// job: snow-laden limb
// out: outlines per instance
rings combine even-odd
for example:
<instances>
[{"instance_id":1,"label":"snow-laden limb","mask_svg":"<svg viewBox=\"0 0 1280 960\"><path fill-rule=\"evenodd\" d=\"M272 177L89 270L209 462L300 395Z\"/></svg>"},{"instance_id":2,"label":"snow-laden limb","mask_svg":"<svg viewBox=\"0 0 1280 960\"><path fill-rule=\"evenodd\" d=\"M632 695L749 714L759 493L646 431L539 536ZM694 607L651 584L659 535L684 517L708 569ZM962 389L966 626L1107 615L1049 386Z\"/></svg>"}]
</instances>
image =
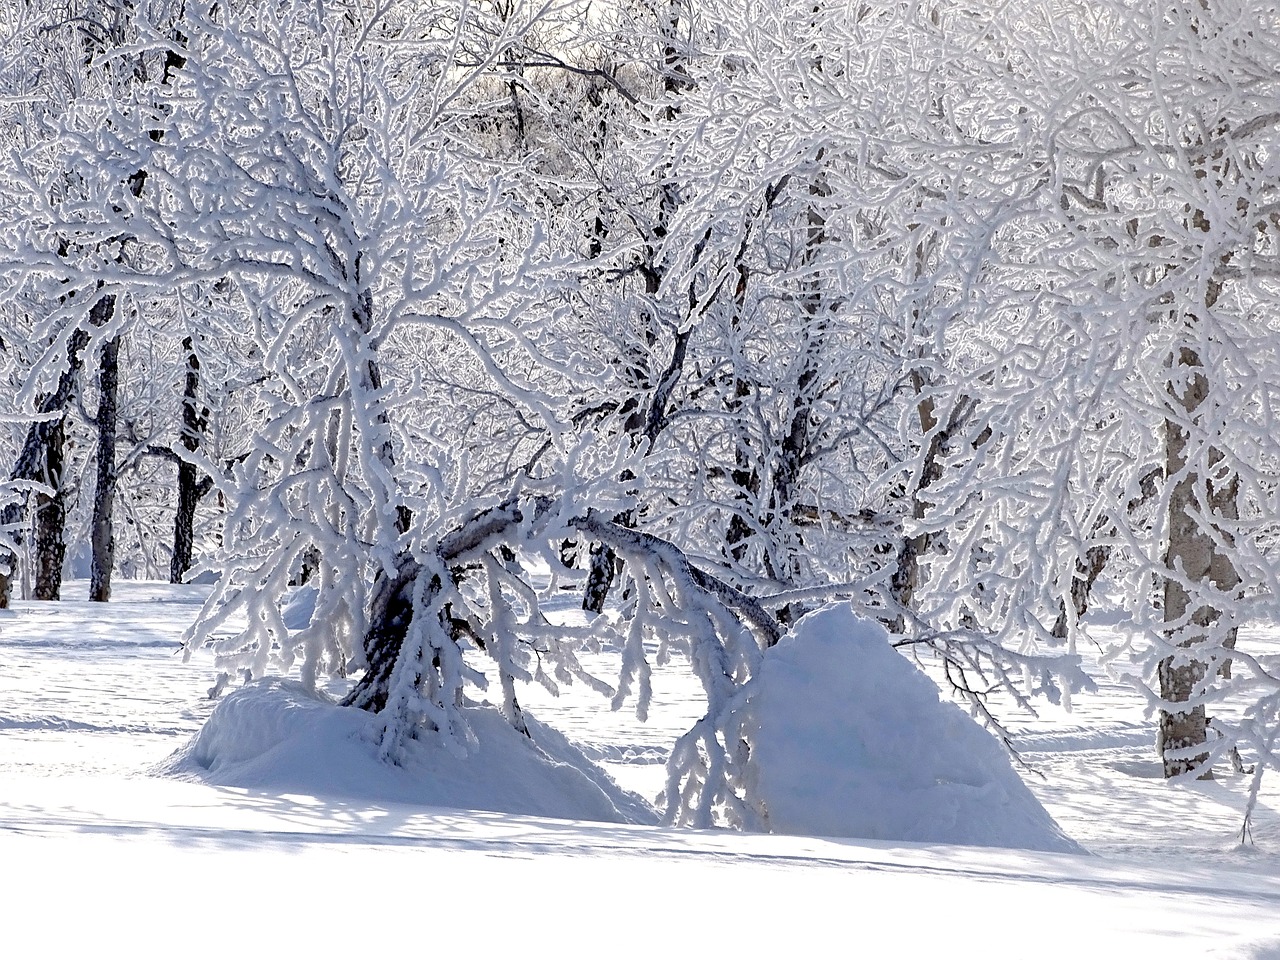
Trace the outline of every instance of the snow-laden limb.
<instances>
[{"instance_id":1,"label":"snow-laden limb","mask_svg":"<svg viewBox=\"0 0 1280 960\"><path fill-rule=\"evenodd\" d=\"M482 650L498 678L503 712L516 729L525 728L512 680L536 681L555 693L555 682L585 681L620 707L634 690L638 715L644 716L650 695L646 640L683 651L703 686L707 715L676 745L671 756L666 816L672 821L707 826L719 821L740 825L756 822L741 800L745 756L734 724L742 687L756 671L762 651L779 640L777 621L747 595L691 564L676 545L622 525L591 507L575 511L572 504L546 496L526 495L470 516L430 549L423 544L399 560L396 575L382 580L374 597L369 631L363 641L369 666L345 702L377 711L382 719L382 752L387 759L398 761L408 740L432 732L463 750L472 735L463 711L466 686L488 687L488 670L461 656L466 648ZM585 672L575 654L585 637L547 621L538 595L519 566L501 561L503 547L522 555L549 555L553 544L570 533L606 544L624 561L631 586L625 609L616 617L598 617L592 631L596 640L606 639L622 652L616 688Z\"/></svg>"},{"instance_id":2,"label":"snow-laden limb","mask_svg":"<svg viewBox=\"0 0 1280 960\"><path fill-rule=\"evenodd\" d=\"M520 564L502 561L503 547L513 548L513 556L552 555L552 546L568 533L606 544L624 561L626 590L621 608L595 621L592 631L619 652L615 710L633 690L642 719L651 692L647 648L678 649L701 684L706 713L672 745L662 803L666 822L704 827L720 824L749 829L771 829L768 799L760 791L765 763L780 764L778 753L768 762L755 752L762 720L752 698L759 696L761 671L782 636L777 621L754 600L695 565L672 543L613 521L609 515L569 500L529 493L467 518L439 542L433 553L405 557L384 601L374 600L379 620L366 643L373 663L395 666L366 673L346 702L380 709L382 756L399 763L414 738L442 739L459 753L471 748L464 693L468 686L487 688L496 676L504 715L515 728L527 732L511 680L541 680L545 666L585 679L573 656L582 638L548 622ZM976 842L1072 849L1012 772L999 746L951 706L944 721L986 747L982 762L969 771L968 747L948 759L948 776L965 785L970 777L999 776L988 807L965 807L969 787L937 787L935 799L908 799L925 807L936 801L970 825ZM847 618L825 632L823 642L847 653L859 644L878 643L884 650L860 654L879 665L900 660L889 635L873 621ZM970 654L966 661L953 651L951 669L985 669L993 662L1009 670L1010 659L988 651L985 661L970 637L950 641ZM831 699L840 697L835 688L816 691L814 702L793 709L816 718L831 710L846 718ZM1016 660L1022 669L1069 673L1068 667L1049 658ZM928 689L936 707L937 694L932 682L904 664L898 672L915 676L912 689ZM777 811L778 828L803 829L792 813ZM769 767L776 794L787 775ZM880 812L869 810L859 823L879 823ZM866 724L877 710L868 703L860 708ZM801 628L792 645L814 642ZM1022 679L1006 677L992 683L1003 688ZM484 655L463 659L461 652L469 647ZM943 650L946 637L925 638ZM593 683L607 695L614 692L597 679ZM854 668L841 661L839 676ZM914 771L903 783L916 784Z\"/></svg>"}]
</instances>

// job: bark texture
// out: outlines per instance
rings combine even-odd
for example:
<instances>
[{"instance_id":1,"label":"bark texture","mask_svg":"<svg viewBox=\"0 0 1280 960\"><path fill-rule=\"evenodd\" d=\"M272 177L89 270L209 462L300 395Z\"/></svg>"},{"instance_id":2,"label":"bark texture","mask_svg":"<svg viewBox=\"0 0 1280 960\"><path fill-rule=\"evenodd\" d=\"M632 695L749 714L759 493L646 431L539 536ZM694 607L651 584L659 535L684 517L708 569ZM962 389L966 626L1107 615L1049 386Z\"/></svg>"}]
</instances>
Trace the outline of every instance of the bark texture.
<instances>
[{"instance_id":1,"label":"bark texture","mask_svg":"<svg viewBox=\"0 0 1280 960\"><path fill-rule=\"evenodd\" d=\"M102 342L99 367L99 400L96 418L97 440L96 479L90 535L92 550L89 600L106 603L110 599L114 552L113 514L117 476L115 463L118 389L119 337L114 337Z\"/></svg>"},{"instance_id":2,"label":"bark texture","mask_svg":"<svg viewBox=\"0 0 1280 960\"><path fill-rule=\"evenodd\" d=\"M66 364L54 392L42 398L37 411L48 419L35 420L29 428L10 475L10 480L22 482L40 482L47 468L47 447L51 436L61 428L63 418L62 414L74 393L83 361L83 352L89 341L88 332L78 329L68 339ZM11 604L13 579L17 572L18 556L9 544L0 539L0 610ZM25 500L17 500L0 509L0 528L12 529L20 525L26 510ZM105 296L95 304L91 311L91 318L97 311L113 308L113 304L104 304Z\"/></svg>"},{"instance_id":3,"label":"bark texture","mask_svg":"<svg viewBox=\"0 0 1280 960\"><path fill-rule=\"evenodd\" d=\"M45 442L45 466L42 481L53 490L52 494L38 493L35 499L35 574L33 595L36 600L55 601L60 599L63 567L66 551L65 535L66 501L63 480L65 464L65 423L60 419L51 423Z\"/></svg>"},{"instance_id":4,"label":"bark texture","mask_svg":"<svg viewBox=\"0 0 1280 960\"><path fill-rule=\"evenodd\" d=\"M911 494L912 511L911 516L914 521L924 520L928 507L923 493L942 477L942 461L954 441L968 424L977 403L967 396L961 398L951 410L945 425L940 425L932 398L924 396L917 402L916 411L925 443L924 456L919 477ZM894 572L890 582L891 597L901 610L887 624L893 632L900 634L905 630L905 612L911 609L915 595L920 585L920 558L928 553L934 536L928 532L920 532L903 538L899 548ZM916 393L922 394L926 384L918 374L913 377Z\"/></svg>"},{"instance_id":5,"label":"bark texture","mask_svg":"<svg viewBox=\"0 0 1280 960\"><path fill-rule=\"evenodd\" d=\"M211 478L201 477L198 468L186 459L180 459L177 464L177 498L170 572L170 583L182 583L192 564L195 515L198 503L212 486ZM192 455L199 450L207 427L209 411L200 401L201 366L192 337L188 336L181 343L186 357L179 443Z\"/></svg>"},{"instance_id":6,"label":"bark texture","mask_svg":"<svg viewBox=\"0 0 1280 960\"><path fill-rule=\"evenodd\" d=\"M1163 561L1168 571L1163 583L1163 612L1168 642L1189 652L1166 657L1157 668L1161 698L1170 703L1188 703L1186 708L1161 710L1158 739L1166 778L1202 768L1209 753L1197 750L1208 740L1204 704L1193 704L1207 677L1206 657L1234 645L1235 627L1214 598L1235 593L1241 581L1226 549L1232 544L1232 533L1216 521L1237 519L1236 496L1238 481L1234 475L1202 476L1192 459L1197 441L1191 428L1203 419L1203 407L1208 400L1209 383L1198 352L1184 345L1172 357L1170 391L1187 416L1165 421L1166 476L1173 484L1168 501L1168 540ZM1208 450L1209 473L1222 459L1220 451Z\"/></svg>"}]
</instances>

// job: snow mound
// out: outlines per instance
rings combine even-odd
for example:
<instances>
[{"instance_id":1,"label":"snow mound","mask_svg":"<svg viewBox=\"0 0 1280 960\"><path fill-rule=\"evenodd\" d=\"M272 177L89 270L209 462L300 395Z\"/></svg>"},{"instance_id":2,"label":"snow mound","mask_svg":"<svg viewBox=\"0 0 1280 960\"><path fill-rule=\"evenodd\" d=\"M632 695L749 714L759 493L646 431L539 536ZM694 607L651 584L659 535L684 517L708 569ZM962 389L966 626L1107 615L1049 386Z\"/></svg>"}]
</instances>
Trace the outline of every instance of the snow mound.
<instances>
[{"instance_id":1,"label":"snow mound","mask_svg":"<svg viewBox=\"0 0 1280 960\"><path fill-rule=\"evenodd\" d=\"M284 625L291 631L301 631L309 626L314 615L319 596L318 587L305 585L290 590L286 595L281 606L281 615Z\"/></svg>"},{"instance_id":2,"label":"snow mound","mask_svg":"<svg viewBox=\"0 0 1280 960\"><path fill-rule=\"evenodd\" d=\"M431 737L410 744L400 767L378 759L378 719L366 712L338 705L322 694L310 692L295 680L263 679L244 686L220 702L204 726L189 743L160 766L159 774L200 780L219 785L287 793L478 810L567 819L625 823L655 823L658 817L648 803L622 789L562 736L525 714L533 740L520 734L490 705L475 705L463 710L477 741L461 756Z\"/></svg>"},{"instance_id":3,"label":"snow mound","mask_svg":"<svg viewBox=\"0 0 1280 960\"><path fill-rule=\"evenodd\" d=\"M1018 776L1002 746L958 706L941 700L935 684L890 645L885 628L840 604L807 615L779 645L768 650L747 707L753 764L748 793L774 833L1079 852L1080 848L1064 834Z\"/></svg>"}]
</instances>

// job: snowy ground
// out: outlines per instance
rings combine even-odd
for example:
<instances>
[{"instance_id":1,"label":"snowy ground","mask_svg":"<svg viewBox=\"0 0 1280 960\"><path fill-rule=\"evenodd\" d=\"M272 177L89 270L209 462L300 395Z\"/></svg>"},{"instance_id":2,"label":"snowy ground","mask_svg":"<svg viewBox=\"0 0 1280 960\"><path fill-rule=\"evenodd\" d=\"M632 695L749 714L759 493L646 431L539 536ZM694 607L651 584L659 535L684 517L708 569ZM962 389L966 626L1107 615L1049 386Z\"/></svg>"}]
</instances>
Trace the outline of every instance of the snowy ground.
<instances>
[{"instance_id":1,"label":"snowy ground","mask_svg":"<svg viewBox=\"0 0 1280 960\"><path fill-rule=\"evenodd\" d=\"M745 956L1044 957L1280 958L1280 784L1268 784L1254 828L1255 847L1238 846L1243 777L1171 787L1154 775L1149 724L1125 689L1110 684L1066 714L1054 710L1015 724L1025 735L1025 757L1044 775L1027 781L1061 826L1094 855L1072 856L980 848L875 843L609 825L181 781L148 775L199 728L211 711L209 662L184 663L173 651L201 589L123 583L110 605L24 603L0 619L0 909L8 941L39 957L78 956L116 946L135 956L214 956L232 949L257 957L275 948L324 956L465 949L476 955L635 956L738 952ZM655 677L655 705L647 727L576 690L556 701L525 691L525 706L573 739L625 786L652 796L662 783L664 751L699 711L688 675L674 666ZM72 583L65 595L83 596L83 584Z\"/></svg>"}]
</instances>

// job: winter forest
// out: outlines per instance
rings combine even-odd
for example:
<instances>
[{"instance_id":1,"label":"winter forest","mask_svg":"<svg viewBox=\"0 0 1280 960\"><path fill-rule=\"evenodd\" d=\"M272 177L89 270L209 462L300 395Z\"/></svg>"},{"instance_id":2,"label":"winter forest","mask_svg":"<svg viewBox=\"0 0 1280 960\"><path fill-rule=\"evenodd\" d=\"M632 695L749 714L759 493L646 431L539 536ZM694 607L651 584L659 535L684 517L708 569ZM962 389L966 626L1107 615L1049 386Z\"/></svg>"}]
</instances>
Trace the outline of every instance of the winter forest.
<instances>
[{"instance_id":1,"label":"winter forest","mask_svg":"<svg viewBox=\"0 0 1280 960\"><path fill-rule=\"evenodd\" d=\"M1280 774L1280 8L1270 0L608 0L0 0L0 609L0 675L63 616L70 640L101 622L129 635L128 598L149 582L175 625L162 664L204 694L201 777L284 717L326 716L390 775L439 763L512 769L517 749L576 765L578 730L549 704L570 695L623 731L642 729L676 682L688 716L659 740L645 823L1078 852L1017 779L1041 779L1025 722L1051 712L1086 740L1106 698L1124 697L1137 718L1125 731L1154 806L1197 808L1214 782L1230 783L1224 834L1211 842L1265 867L1238 926L1280 922L1280 830L1268 784ZM1043 830L1039 840L932 833L850 826L849 808L902 807L841 737L876 712L883 741L910 727L952 766L998 772ZM848 794L805 795L795 784L834 775L849 768ZM642 800L590 772L618 811ZM0 732L37 725L41 691ZM1280 957L1275 937L1229 956ZM897 744L895 765L911 769L925 750ZM62 671L56 650L38 663L50 683Z\"/></svg>"}]
</instances>

